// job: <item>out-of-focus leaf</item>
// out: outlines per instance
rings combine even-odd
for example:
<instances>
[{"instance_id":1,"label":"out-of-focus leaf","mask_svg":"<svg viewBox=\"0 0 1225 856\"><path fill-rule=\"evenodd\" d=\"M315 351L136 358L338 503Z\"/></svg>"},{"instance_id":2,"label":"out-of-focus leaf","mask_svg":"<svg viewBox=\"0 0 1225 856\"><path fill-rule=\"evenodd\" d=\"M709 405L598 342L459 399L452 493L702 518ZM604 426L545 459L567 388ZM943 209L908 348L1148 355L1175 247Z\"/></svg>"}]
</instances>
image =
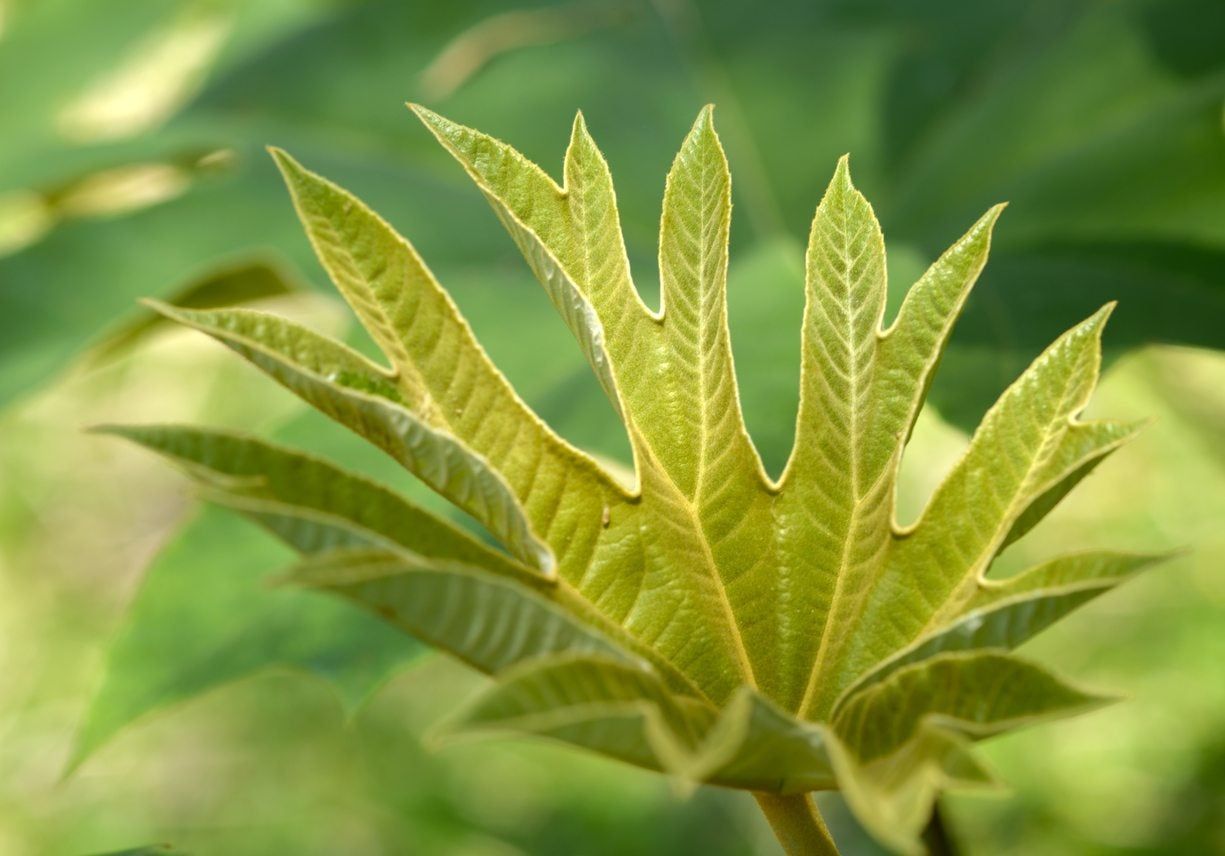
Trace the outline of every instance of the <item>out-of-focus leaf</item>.
<instances>
[{"instance_id":1,"label":"out-of-focus leaf","mask_svg":"<svg viewBox=\"0 0 1225 856\"><path fill-rule=\"evenodd\" d=\"M924 724L930 722L980 738L1014 728L1017 723L1062 716L1070 709L1085 709L1106 703L1106 698L1071 687L1036 665L1002 654L988 651L945 653L900 669L881 683L853 695L834 718L834 729L842 734L862 764L893 754L914 736Z\"/></svg>"},{"instance_id":2,"label":"out-of-focus leaf","mask_svg":"<svg viewBox=\"0 0 1225 856\"><path fill-rule=\"evenodd\" d=\"M1026 725L1099 707L1109 700L1065 683L1034 664L989 651L940 655L894 672L889 678L856 695L835 715L833 728L851 750L843 755L837 742L832 743L846 800L866 828L881 842L901 853L922 854L917 838L929 819L934 796L943 787L992 785L992 777L966 750L963 738L978 739Z\"/></svg>"},{"instance_id":3,"label":"out-of-focus leaf","mask_svg":"<svg viewBox=\"0 0 1225 856\"><path fill-rule=\"evenodd\" d=\"M106 678L79 731L71 762L74 767L129 722L143 715L271 667L287 668L323 679L336 688L340 700L348 707L358 704L394 670L421 649L411 639L349 605L310 593L269 586L270 574L280 571L292 555L250 524L222 510L207 509L197 516L152 563L123 628L109 652Z\"/></svg>"},{"instance_id":4,"label":"out-of-focus leaf","mask_svg":"<svg viewBox=\"0 0 1225 856\"><path fill-rule=\"evenodd\" d=\"M679 105L722 102L744 218L737 241L774 241L801 231L826 161L853 150L860 182L870 190L895 255L931 259L978 211L1011 198L1013 224L945 357L946 381L932 391L943 411L965 427L1046 340L1108 299L1125 298L1114 341L1117 349L1156 339L1220 346L1220 331L1204 321L1223 310L1219 279L1225 151L1219 112L1225 89L1225 61L1208 46L1225 40L1225 23L1213 0L1128 0L1106 6L1086 0L1041 7L1017 0L972 7L961 1L785 4L760 17L732 4L661 6L610 1L591 11L601 27L577 29L554 44L510 46L433 106L476 119L544 160L565 117L581 106L617 168L628 252L639 271L655 256L657 177L669 154L653 142L676 128ZM183 198L112 221L71 221L25 252L0 262L0 298L7 318L40 315L47 328L7 331L1 391L9 398L65 364L88 336L142 295L165 294L229 255L271 246L299 265L306 261L259 150L267 142L293 147L368 195L387 215L412 225L412 235L444 274L461 267L517 289L522 283L504 274L506 246L493 231L465 228L480 219L470 199L442 192L435 178L411 171L432 156L419 130L388 107L409 98L431 98L424 73L453 42L507 12L495 2L413 9L394 2L367 2L335 10L326 20L305 4L257 13L235 3L232 32L202 93L163 128L132 141L73 148L39 146L38 154L0 167L0 180L42 174L38 188L106 167L230 149L233 166L225 178L196 180ZM19 14L4 44L14 68L30 67L61 27L96 38L56 75L39 75L40 85L70 92L165 19L144 2L96 20L89 5L58 0L22 27ZM86 303L69 283L91 281ZM38 283L39 304L28 303L29 283ZM745 374L773 371L741 362ZM1179 301L1157 299L1176 287Z\"/></svg>"},{"instance_id":5,"label":"out-of-focus leaf","mask_svg":"<svg viewBox=\"0 0 1225 856\"><path fill-rule=\"evenodd\" d=\"M103 331L131 312L133 300L151 294L167 295L239 259L270 256L277 243L256 227L262 218L256 200L229 198L217 207L208 202L234 172L222 164L237 163L245 186L249 178L231 135L204 124L188 129L166 128L167 115L183 115L183 106L211 74L252 58L319 17L323 3L302 0L253 4L232 0L203 4L188 0L137 0L119 5L80 0L6 3L0 53L0 111L6 118L6 131L0 145L0 216L36 217L38 223L16 224L18 243L0 252L1 355L0 402L7 403L69 365ZM119 125L124 110L156 110L116 139L77 134L69 120L75 108L102 88ZM117 175L172 174L178 188L167 197L105 178ZM211 42L194 69L178 68L179 57L200 48L201 28ZM88 213L68 203L85 187L93 187L97 202ZM95 114L106 136L114 130L104 112ZM28 201L15 212L5 201L14 198ZM0 222L0 235L10 234L14 224Z\"/></svg>"},{"instance_id":6,"label":"out-of-focus leaf","mask_svg":"<svg viewBox=\"0 0 1225 856\"><path fill-rule=\"evenodd\" d=\"M990 785L993 778L969 755L966 741L1101 704L1103 700L1063 683L1036 666L994 653L940 656L901 672L859 698L834 720L833 728L794 720L746 687L719 716L669 695L653 676L624 663L578 656L555 657L513 668L450 725L461 732L507 732L545 737L588 748L639 766L736 787L794 793L829 787L838 780L859 817L878 839L903 852L917 852L913 840L928 817L930 800L937 787Z\"/></svg>"},{"instance_id":7,"label":"out-of-focus leaf","mask_svg":"<svg viewBox=\"0 0 1225 856\"><path fill-rule=\"evenodd\" d=\"M274 265L257 261L223 269L187 286L167 299L170 304L180 308L201 309L239 305L299 292L303 287ZM135 316L108 333L86 353L85 365L96 365L129 349L168 324L164 316L145 308Z\"/></svg>"}]
</instances>

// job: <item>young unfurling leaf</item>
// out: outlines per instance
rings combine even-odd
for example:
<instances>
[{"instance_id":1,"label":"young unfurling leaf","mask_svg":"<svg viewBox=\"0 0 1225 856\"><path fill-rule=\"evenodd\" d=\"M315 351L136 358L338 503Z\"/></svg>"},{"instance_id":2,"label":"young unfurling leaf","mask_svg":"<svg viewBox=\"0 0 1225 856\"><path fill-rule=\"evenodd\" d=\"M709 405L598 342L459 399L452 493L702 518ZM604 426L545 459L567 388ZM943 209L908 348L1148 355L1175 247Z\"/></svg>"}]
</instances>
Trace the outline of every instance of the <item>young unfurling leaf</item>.
<instances>
[{"instance_id":1,"label":"young unfurling leaf","mask_svg":"<svg viewBox=\"0 0 1225 856\"><path fill-rule=\"evenodd\" d=\"M986 576L999 552L1039 522L1086 473L1133 434L1135 426L1079 419L1097 380L1106 307L1056 341L999 399L918 521L904 530L894 520L895 489L902 455L954 322L983 266L1001 206L986 212L919 280L887 326L885 240L843 157L815 214L807 252L800 404L793 453L777 480L765 471L742 416L725 309L732 182L709 107L701 112L666 178L660 238L661 307L653 313L635 290L621 235L611 176L581 117L575 123L560 185L508 145L415 106L416 114L482 190L576 338L622 421L634 456L632 486L559 437L517 396L413 247L360 201L277 150L274 154L319 260L386 356L383 365L288 321L249 310L156 309L214 337L326 415L365 437L480 524L499 545L488 547L391 492L304 455L220 432L175 428L114 429L180 463L219 502L260 523L305 556L289 578L346 597L496 679L492 687L451 723L451 728L544 736L675 776L754 792L789 850L816 853L833 847L806 794L838 788L868 831L894 850L913 853L939 788L990 782L971 752L974 740L1102 702L1009 651L1156 558L1103 552L1069 555L1003 581Z\"/></svg>"}]
</instances>

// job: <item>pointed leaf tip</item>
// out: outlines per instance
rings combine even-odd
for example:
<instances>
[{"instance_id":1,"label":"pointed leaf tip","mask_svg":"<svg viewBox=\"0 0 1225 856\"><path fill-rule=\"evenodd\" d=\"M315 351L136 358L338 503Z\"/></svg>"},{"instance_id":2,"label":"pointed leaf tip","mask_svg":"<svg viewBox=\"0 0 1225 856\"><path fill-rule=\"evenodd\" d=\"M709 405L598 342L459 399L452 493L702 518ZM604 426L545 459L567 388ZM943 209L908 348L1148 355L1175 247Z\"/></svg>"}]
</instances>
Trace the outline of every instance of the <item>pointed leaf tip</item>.
<instances>
[{"instance_id":1,"label":"pointed leaf tip","mask_svg":"<svg viewBox=\"0 0 1225 856\"><path fill-rule=\"evenodd\" d=\"M715 105L712 103L708 103L701 108L695 120L690 133L690 137L697 138L701 136L718 137L715 131L713 115Z\"/></svg>"},{"instance_id":2,"label":"pointed leaf tip","mask_svg":"<svg viewBox=\"0 0 1225 856\"><path fill-rule=\"evenodd\" d=\"M1009 204L1006 200L993 205L984 213L979 222L986 227L987 231L990 232L998 221Z\"/></svg>"},{"instance_id":3,"label":"pointed leaf tip","mask_svg":"<svg viewBox=\"0 0 1225 856\"><path fill-rule=\"evenodd\" d=\"M1000 202L993 205L985 211L961 240L953 247L973 245L983 245L983 265L986 261L986 254L993 236L994 228L1008 205L1008 202Z\"/></svg>"},{"instance_id":4,"label":"pointed leaf tip","mask_svg":"<svg viewBox=\"0 0 1225 856\"><path fill-rule=\"evenodd\" d=\"M702 158L713 152L724 164L726 169L726 155L713 121L714 104L707 104L700 111L684 140L674 162L674 169L681 160L696 155ZM696 154L703 151L707 154Z\"/></svg>"},{"instance_id":5,"label":"pointed leaf tip","mask_svg":"<svg viewBox=\"0 0 1225 856\"><path fill-rule=\"evenodd\" d=\"M443 127L454 124L439 114L420 104L413 102L407 102L407 106L426 127L434 132Z\"/></svg>"},{"instance_id":6,"label":"pointed leaf tip","mask_svg":"<svg viewBox=\"0 0 1225 856\"><path fill-rule=\"evenodd\" d=\"M572 126L570 141L571 148L577 147L584 148L596 148L595 144L588 129L583 111L580 109L576 111ZM568 151L567 158L571 154Z\"/></svg>"},{"instance_id":7,"label":"pointed leaf tip","mask_svg":"<svg viewBox=\"0 0 1225 856\"><path fill-rule=\"evenodd\" d=\"M272 145L270 145L265 148L276 164L283 169L287 166L292 165L296 165L297 161L282 148Z\"/></svg>"},{"instance_id":8,"label":"pointed leaf tip","mask_svg":"<svg viewBox=\"0 0 1225 856\"><path fill-rule=\"evenodd\" d=\"M857 190L851 177L850 164L850 153L844 153L838 160L833 174L822 199L822 205L831 200L840 198L848 194L856 194Z\"/></svg>"},{"instance_id":9,"label":"pointed leaf tip","mask_svg":"<svg viewBox=\"0 0 1225 856\"><path fill-rule=\"evenodd\" d=\"M1083 331L1089 334L1094 341L1100 359L1101 346L1104 329L1114 310L1117 305L1117 301L1109 301L1077 326L1073 331Z\"/></svg>"},{"instance_id":10,"label":"pointed leaf tip","mask_svg":"<svg viewBox=\"0 0 1225 856\"><path fill-rule=\"evenodd\" d=\"M970 245L981 245L983 254L982 264L986 264L986 254L989 250L995 227L1007 206L1008 202L1001 202L993 205L980 217L955 248L963 242Z\"/></svg>"},{"instance_id":11,"label":"pointed leaf tip","mask_svg":"<svg viewBox=\"0 0 1225 856\"><path fill-rule=\"evenodd\" d=\"M285 150L271 145L268 150L287 185L291 184L305 176L314 175L308 170L296 159Z\"/></svg>"}]
</instances>

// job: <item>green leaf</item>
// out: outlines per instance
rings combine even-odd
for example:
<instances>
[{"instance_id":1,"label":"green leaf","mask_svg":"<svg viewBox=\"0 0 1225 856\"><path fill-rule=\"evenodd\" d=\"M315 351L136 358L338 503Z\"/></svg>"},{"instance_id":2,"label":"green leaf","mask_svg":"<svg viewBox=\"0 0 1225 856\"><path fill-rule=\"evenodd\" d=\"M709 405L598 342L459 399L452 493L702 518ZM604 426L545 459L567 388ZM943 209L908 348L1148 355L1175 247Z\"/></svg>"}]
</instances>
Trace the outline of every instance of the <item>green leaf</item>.
<instances>
[{"instance_id":1,"label":"green leaf","mask_svg":"<svg viewBox=\"0 0 1225 856\"><path fill-rule=\"evenodd\" d=\"M448 725L446 734L515 733L549 738L596 751L642 767L690 779L738 788L798 793L835 786L835 776L826 743L830 739L824 728L793 720L751 689L742 688L720 715L706 705L670 694L655 675L624 663L572 654L526 662L509 672Z\"/></svg>"},{"instance_id":2,"label":"green leaf","mask_svg":"<svg viewBox=\"0 0 1225 856\"><path fill-rule=\"evenodd\" d=\"M861 764L836 733L821 725L795 720L748 687L744 687L720 713L669 694L657 678L630 665L599 658L561 655L528 662L500 676L497 684L481 696L447 727L447 734L502 732L546 737L607 754L649 769L729 787L789 794L839 787L839 776L865 777L863 787L873 786L872 777L897 768L907 754L928 762L930 748L953 782L984 785L990 777L965 754L964 744L953 734L923 725L885 758Z\"/></svg>"},{"instance_id":3,"label":"green leaf","mask_svg":"<svg viewBox=\"0 0 1225 856\"><path fill-rule=\"evenodd\" d=\"M205 499L237 511L266 528L289 546L305 554L327 554L344 549L396 550L399 560L380 553L378 562L360 562L388 579L366 585L324 585L322 571L310 571L312 585L341 593L370 607L372 601L401 603L405 597L413 598L411 583L419 580L406 572L423 558L459 568L468 577L485 571L505 578L499 590L516 603L537 598L559 601L569 613L581 616L590 635L593 627L648 660L654 655L597 613L567 583L548 584L534 573L384 487L312 456L239 434L177 426L128 426L97 429L133 440L174 460L206 488ZM689 691L686 679L661 660L657 664L677 688ZM321 555L318 561L333 570L344 565L343 557ZM404 577L398 578L384 565L404 562ZM435 646L446 647L435 635L425 634ZM527 644L528 637L519 637L516 644ZM541 652L529 650L525 656L539 656ZM532 623L526 618L518 622L522 627ZM397 622L405 627L408 619L400 617ZM490 614L502 605L490 604ZM544 605L544 612L560 608ZM508 603L504 609L520 609ZM520 592L520 585L533 590ZM375 611L387 618L381 607Z\"/></svg>"},{"instance_id":4,"label":"green leaf","mask_svg":"<svg viewBox=\"0 0 1225 856\"><path fill-rule=\"evenodd\" d=\"M1111 307L1105 308L1055 342L997 402L973 437L970 448L937 491L916 525L891 537L889 555L881 565L880 576L861 612L861 620L873 629L853 635L840 662L834 668L825 697L830 701L873 664L944 622L972 596L990 564L1022 516L1054 488L1087 464L1115 448L1132 433L1129 426L1076 420L1096 382L1100 360L1100 334Z\"/></svg>"},{"instance_id":5,"label":"green leaf","mask_svg":"<svg viewBox=\"0 0 1225 856\"><path fill-rule=\"evenodd\" d=\"M916 855L924 852L918 836L930 819L937 794L944 789L991 788L997 785L994 775L976 760L966 738L936 725L922 724L913 739L894 753L861 765L837 740L830 740L834 762L845 799L860 822L875 839L897 852Z\"/></svg>"},{"instance_id":6,"label":"green leaf","mask_svg":"<svg viewBox=\"0 0 1225 856\"><path fill-rule=\"evenodd\" d=\"M1064 460L1052 460L1049 465L1057 474L1047 479L1050 486L1043 493L1032 499L1015 521L999 548L1000 552L1025 534L1036 525L1082 480L1086 477L1110 454L1137 435L1143 423L1123 423L1099 422L1077 426L1075 442L1082 448L1070 448L1063 453L1074 462L1069 464Z\"/></svg>"},{"instance_id":7,"label":"green leaf","mask_svg":"<svg viewBox=\"0 0 1225 856\"><path fill-rule=\"evenodd\" d=\"M483 526L517 562L477 546L436 520L344 473L249 441L153 429L128 434L186 463L217 499L256 519L310 555L294 576L358 601L416 636L494 674L496 684L461 718L464 727L546 736L687 779L785 795L837 787L869 830L894 849L910 852L939 788L988 782L966 740L1081 711L1103 701L1004 653L1145 563L1144 559L1104 553L1065 558L1000 583L986 576L999 551L1039 522L1100 461L1134 434L1132 425L1080 420L1099 375L1101 333L1112 304L1061 337L1001 396L915 525L902 530L893 515L901 457L952 330L984 265L1000 207L992 208L919 279L886 329L886 262L881 228L842 158L815 215L807 251L799 404L793 451L779 480L770 479L744 426L725 303L732 192L727 162L708 107L699 114L667 176L660 236L661 310L651 314L630 281L608 171L580 120L567 155L564 187L505 144L418 108L421 118L482 189L583 348L623 422L634 458L635 488L627 489L545 427L488 359L458 311L409 244L352 196L275 152L319 258L391 364L388 369L337 343L271 315L239 310L161 310L225 343L317 409L374 443Z\"/></svg>"},{"instance_id":8,"label":"green leaf","mask_svg":"<svg viewBox=\"0 0 1225 856\"><path fill-rule=\"evenodd\" d=\"M225 267L189 284L166 299L169 304L185 308L206 308L244 304L300 292L303 286L274 265L259 260ZM119 325L108 333L87 352L83 361L88 366L97 365L132 348L168 323L166 318L159 313L143 310L136 316Z\"/></svg>"},{"instance_id":9,"label":"green leaf","mask_svg":"<svg viewBox=\"0 0 1225 856\"><path fill-rule=\"evenodd\" d=\"M305 453L234 432L186 427L187 426L107 426L95 430L123 437L161 454L183 467L187 474L210 490L209 499L238 509L266 524L290 546L303 553L313 553L339 546L318 530L343 531L367 546L400 547L415 555L453 560L512 574L514 565L502 554L483 545L452 524L424 510L388 488ZM279 525L272 520L274 514L284 525L291 517L299 521L298 526ZM302 525L308 519L315 525Z\"/></svg>"},{"instance_id":10,"label":"green leaf","mask_svg":"<svg viewBox=\"0 0 1225 856\"><path fill-rule=\"evenodd\" d=\"M449 433L481 457L504 478L523 507L530 523L545 535L558 506L568 507L585 494L619 492L608 476L590 458L563 442L527 408L482 350L452 300L439 285L410 244L354 197L304 168L282 151L272 150L321 262L391 362L394 383L407 408L435 429Z\"/></svg>"},{"instance_id":11,"label":"green leaf","mask_svg":"<svg viewBox=\"0 0 1225 856\"><path fill-rule=\"evenodd\" d=\"M1131 578L1139 572L1174 557L1178 553L1138 554L1102 550L1084 552L1052 559L1004 579L987 578L964 607L964 612L979 610L1023 598L1038 598L1064 590L1078 589L1106 591Z\"/></svg>"},{"instance_id":12,"label":"green leaf","mask_svg":"<svg viewBox=\"0 0 1225 856\"><path fill-rule=\"evenodd\" d=\"M913 738L924 722L932 722L975 738L987 737L1019 726L1100 706L1110 699L1071 687L1036 665L994 651L946 653L901 668L881 682L850 697L834 718L833 725L862 764L893 754Z\"/></svg>"},{"instance_id":13,"label":"green leaf","mask_svg":"<svg viewBox=\"0 0 1225 856\"><path fill-rule=\"evenodd\" d=\"M1170 555L1156 554L1148 555L1095 551L1056 558L1003 581L986 580L961 611L950 623L931 632L879 665L846 690L834 709L835 717L843 702L865 686L882 680L901 667L947 652L981 649L1010 650L1022 644L1067 614L1132 577L1141 570L1168 559Z\"/></svg>"},{"instance_id":14,"label":"green leaf","mask_svg":"<svg viewBox=\"0 0 1225 856\"><path fill-rule=\"evenodd\" d=\"M392 382L393 375L343 345L276 316L249 310L193 311L152 304L167 316L212 335L329 417L364 436L500 538L517 557L551 575L554 561L549 549L535 536L520 504L503 477L490 464L452 436L433 427L404 406L404 400Z\"/></svg>"},{"instance_id":15,"label":"green leaf","mask_svg":"<svg viewBox=\"0 0 1225 856\"><path fill-rule=\"evenodd\" d=\"M106 676L76 735L69 768L77 766L131 721L275 666L325 679L347 707L354 707L393 672L422 650L418 644L350 606L308 593L273 589L267 585L268 575L283 566L289 554L249 524L219 510L207 509L189 524L153 562L129 611L127 621L107 654Z\"/></svg>"},{"instance_id":16,"label":"green leaf","mask_svg":"<svg viewBox=\"0 0 1225 856\"><path fill-rule=\"evenodd\" d=\"M662 771L682 764L685 753L692 752L712 715L708 707L670 694L655 673L621 662L572 654L529 662L499 677L499 682L451 723L451 731L495 730L546 736L589 748L639 766Z\"/></svg>"},{"instance_id":17,"label":"green leaf","mask_svg":"<svg viewBox=\"0 0 1225 856\"><path fill-rule=\"evenodd\" d=\"M1049 719L1095 709L1110 700L1072 687L1033 664L993 652L946 653L897 670L889 678L853 696L834 717L833 728L848 749L848 757L835 748L835 761L848 801L858 818L875 837L900 852L923 853L917 839L928 819L939 788L992 785L992 776L975 761L958 735L978 739Z\"/></svg>"},{"instance_id":18,"label":"green leaf","mask_svg":"<svg viewBox=\"0 0 1225 856\"><path fill-rule=\"evenodd\" d=\"M336 593L362 606L425 642L447 652L483 672L497 674L523 660L548 656L558 652L615 657L631 663L637 659L554 602L544 593L531 590L526 581L517 581L453 561L413 558L369 550L333 550L308 559L292 568L288 577L295 584Z\"/></svg>"},{"instance_id":19,"label":"green leaf","mask_svg":"<svg viewBox=\"0 0 1225 856\"><path fill-rule=\"evenodd\" d=\"M576 118L566 160L565 187L559 187L543 171L512 148L491 137L452 122L420 106L409 105L426 126L457 159L481 188L575 337L611 401L620 413L622 395L633 396L632 390L620 389L614 377L616 356L630 352L650 320L631 283L610 176L606 164L587 134L581 114ZM647 378L630 381L641 390L647 390Z\"/></svg>"},{"instance_id":20,"label":"green leaf","mask_svg":"<svg viewBox=\"0 0 1225 856\"><path fill-rule=\"evenodd\" d=\"M968 292L985 263L992 228L1001 209L992 209L926 272L909 295L889 332L881 332L885 298L885 255L883 238L870 205L851 183L848 160L843 157L813 221L806 261L806 292L800 408L795 445L784 474L780 516L798 522L822 509L822 525L792 525L797 534L779 556L786 568L813 561L834 571L817 577L802 594L812 614L819 617L820 632L805 635L796 641L800 663L812 663L803 682L792 689L794 702L804 714L829 702L828 670L855 640L847 626L858 620L892 540L892 507L900 456L947 337Z\"/></svg>"}]
</instances>

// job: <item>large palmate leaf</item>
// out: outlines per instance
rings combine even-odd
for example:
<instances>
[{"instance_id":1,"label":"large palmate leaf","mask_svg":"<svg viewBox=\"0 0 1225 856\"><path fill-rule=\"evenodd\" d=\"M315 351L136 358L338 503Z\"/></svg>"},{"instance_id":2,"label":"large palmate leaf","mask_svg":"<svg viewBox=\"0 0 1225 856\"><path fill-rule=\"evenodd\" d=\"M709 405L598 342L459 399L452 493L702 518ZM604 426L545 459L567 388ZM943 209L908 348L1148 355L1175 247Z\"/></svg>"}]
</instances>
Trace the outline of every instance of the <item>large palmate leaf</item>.
<instances>
[{"instance_id":1,"label":"large palmate leaf","mask_svg":"<svg viewBox=\"0 0 1225 856\"><path fill-rule=\"evenodd\" d=\"M216 500L263 525L305 556L288 578L339 594L495 678L494 686L456 720L459 728L545 736L690 780L755 791L786 846L798 853L832 846L804 796L813 790L840 789L864 826L892 849L912 852L939 788L991 783L971 752L971 742L1030 723L1085 710L1104 701L1008 652L1067 613L1156 559L1109 552L1071 554L1001 581L987 576L999 552L1038 523L1093 467L1135 433L1135 425L1080 419L1097 379L1107 306L1059 338L1002 394L916 524L899 528L893 511L901 457L953 325L985 261L1000 207L990 209L921 276L886 327L886 264L882 231L843 157L813 218L806 257L799 410L792 454L777 479L767 472L744 425L725 305L732 187L710 107L700 113L667 177L659 242L660 309L647 308L631 279L610 172L579 116L565 158L562 184L500 141L414 106L418 116L485 194L572 332L624 425L635 467L627 482L561 438L518 398L413 247L360 201L279 151L273 151L318 258L386 357L385 365L275 315L250 310L153 307L223 343L327 416L364 437L468 515L498 546L486 545L390 491L304 455L234 435L184 428L111 429L174 459Z\"/></svg>"}]
</instances>

